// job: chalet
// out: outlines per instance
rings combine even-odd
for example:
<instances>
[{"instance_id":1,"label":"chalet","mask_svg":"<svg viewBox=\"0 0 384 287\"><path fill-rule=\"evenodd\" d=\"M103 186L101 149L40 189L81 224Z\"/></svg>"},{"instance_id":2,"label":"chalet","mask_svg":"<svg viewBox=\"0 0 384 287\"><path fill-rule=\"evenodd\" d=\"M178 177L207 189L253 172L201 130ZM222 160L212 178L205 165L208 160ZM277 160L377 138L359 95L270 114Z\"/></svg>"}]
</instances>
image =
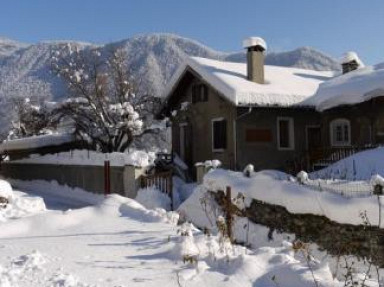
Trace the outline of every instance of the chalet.
<instances>
[{"instance_id":1,"label":"chalet","mask_svg":"<svg viewBox=\"0 0 384 287\"><path fill-rule=\"evenodd\" d=\"M264 65L264 55L267 45L262 38L250 38L244 41L244 47L247 51L247 63L237 63L201 58L190 58L178 69L164 93L166 100L166 111L172 122L172 141L173 151L179 155L192 170L195 163L211 159L219 159L226 168L241 169L250 162L258 169L283 169L303 164L309 150L318 148L321 143L321 114L308 99L315 94L320 84L333 77L333 72L322 72L302 69Z\"/></svg>"}]
</instances>

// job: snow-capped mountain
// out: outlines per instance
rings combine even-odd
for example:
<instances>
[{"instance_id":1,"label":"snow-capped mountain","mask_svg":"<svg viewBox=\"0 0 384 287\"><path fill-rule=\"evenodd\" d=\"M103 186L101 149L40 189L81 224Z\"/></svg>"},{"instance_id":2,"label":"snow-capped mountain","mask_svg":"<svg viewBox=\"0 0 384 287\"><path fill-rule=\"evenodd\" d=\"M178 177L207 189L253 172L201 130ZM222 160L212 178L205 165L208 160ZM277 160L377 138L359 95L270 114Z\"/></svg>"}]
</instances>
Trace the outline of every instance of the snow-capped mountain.
<instances>
[{"instance_id":1,"label":"snow-capped mountain","mask_svg":"<svg viewBox=\"0 0 384 287\"><path fill-rule=\"evenodd\" d=\"M66 97L66 92L63 83L50 72L50 59L51 51L57 49L58 45L64 42L46 42L29 45L0 37L0 134L7 132L12 115L10 99L17 97L38 97L59 100ZM97 46L92 44L72 42L82 48L98 47L102 53L107 52L113 47L119 47L125 49L128 55L128 61L133 70L143 79L143 85L151 94L160 95L162 90L177 68L187 56L195 56L232 61L245 61L245 52L229 53L216 51L193 40L170 34L151 34L138 36L121 41ZM289 52L268 54L266 60L267 64L299 67L318 70L334 70L339 69L338 63L330 57L314 49L305 47Z\"/></svg>"},{"instance_id":2,"label":"snow-capped mountain","mask_svg":"<svg viewBox=\"0 0 384 287\"><path fill-rule=\"evenodd\" d=\"M1 37L0 38L0 62L2 58L10 55L14 52L24 47L28 46L27 44L21 43L7 38Z\"/></svg>"}]
</instances>

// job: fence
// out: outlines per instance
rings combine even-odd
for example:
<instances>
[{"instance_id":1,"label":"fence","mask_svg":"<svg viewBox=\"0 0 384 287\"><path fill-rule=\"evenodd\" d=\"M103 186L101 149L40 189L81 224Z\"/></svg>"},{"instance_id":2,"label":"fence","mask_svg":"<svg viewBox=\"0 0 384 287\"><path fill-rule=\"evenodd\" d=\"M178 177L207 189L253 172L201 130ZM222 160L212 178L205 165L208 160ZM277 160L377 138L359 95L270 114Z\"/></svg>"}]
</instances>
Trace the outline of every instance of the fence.
<instances>
[{"instance_id":1,"label":"fence","mask_svg":"<svg viewBox=\"0 0 384 287\"><path fill-rule=\"evenodd\" d=\"M77 187L90 192L99 193L105 193L106 189L106 171L104 166L94 165L70 165L48 164L16 163L8 162L1 163L1 175L7 178L23 180L27 181L36 180L55 181L61 185L66 185L70 187ZM140 188L139 179L144 170L133 166L110 166L108 172L108 190L135 199L139 186Z\"/></svg>"},{"instance_id":2,"label":"fence","mask_svg":"<svg viewBox=\"0 0 384 287\"><path fill-rule=\"evenodd\" d=\"M309 180L302 183L307 187L320 192L325 191L338 194L347 197L352 197L356 198L363 197L369 197L373 195L374 189L373 185L367 181L357 181L335 180L326 180L319 179L315 180Z\"/></svg>"},{"instance_id":3,"label":"fence","mask_svg":"<svg viewBox=\"0 0 384 287\"><path fill-rule=\"evenodd\" d=\"M143 188L154 187L166 194L170 197L171 201L171 209L173 209L173 182L172 171L167 171L165 172L158 172L154 174L145 175L141 175L141 187Z\"/></svg>"}]
</instances>

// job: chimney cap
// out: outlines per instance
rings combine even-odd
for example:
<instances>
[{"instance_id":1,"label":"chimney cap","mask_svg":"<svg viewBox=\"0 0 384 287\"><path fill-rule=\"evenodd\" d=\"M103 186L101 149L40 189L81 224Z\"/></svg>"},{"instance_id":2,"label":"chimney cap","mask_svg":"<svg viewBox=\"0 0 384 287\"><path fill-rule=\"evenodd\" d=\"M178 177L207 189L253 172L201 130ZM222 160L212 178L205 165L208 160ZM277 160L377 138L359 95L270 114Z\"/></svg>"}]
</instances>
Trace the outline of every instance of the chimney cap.
<instances>
[{"instance_id":1,"label":"chimney cap","mask_svg":"<svg viewBox=\"0 0 384 287\"><path fill-rule=\"evenodd\" d=\"M349 51L344 54L340 61L341 64L347 64L353 61L357 61L356 62L359 66L360 67L364 67L364 65L363 63L358 56L356 52L352 51Z\"/></svg>"},{"instance_id":2,"label":"chimney cap","mask_svg":"<svg viewBox=\"0 0 384 287\"><path fill-rule=\"evenodd\" d=\"M264 39L260 37L249 37L243 41L243 48L247 48L259 46L264 50L267 50L267 45Z\"/></svg>"}]
</instances>

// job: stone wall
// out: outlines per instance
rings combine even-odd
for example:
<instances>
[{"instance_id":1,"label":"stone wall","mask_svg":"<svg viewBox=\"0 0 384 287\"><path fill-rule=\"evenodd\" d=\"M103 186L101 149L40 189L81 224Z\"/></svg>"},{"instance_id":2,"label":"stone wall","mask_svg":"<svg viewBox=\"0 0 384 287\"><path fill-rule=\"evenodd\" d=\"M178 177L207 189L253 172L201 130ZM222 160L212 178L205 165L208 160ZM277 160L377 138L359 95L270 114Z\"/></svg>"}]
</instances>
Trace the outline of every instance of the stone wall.
<instances>
[{"instance_id":1,"label":"stone wall","mask_svg":"<svg viewBox=\"0 0 384 287\"><path fill-rule=\"evenodd\" d=\"M249 218L253 222L270 228L270 230L279 232L292 233L296 235L296 239L309 243L316 243L321 250L325 250L330 254L334 256L354 254L358 257L368 257L373 256L374 261L384 268L384 229L379 229L375 227L364 224L362 218L362 225L357 225L341 224L330 220L323 216L308 214L295 214L291 213L284 207L270 204L257 200L253 199L251 204L246 210L239 210L234 206L232 206L238 215ZM219 205L225 208L225 197L224 192L220 191L213 194Z\"/></svg>"}]
</instances>

